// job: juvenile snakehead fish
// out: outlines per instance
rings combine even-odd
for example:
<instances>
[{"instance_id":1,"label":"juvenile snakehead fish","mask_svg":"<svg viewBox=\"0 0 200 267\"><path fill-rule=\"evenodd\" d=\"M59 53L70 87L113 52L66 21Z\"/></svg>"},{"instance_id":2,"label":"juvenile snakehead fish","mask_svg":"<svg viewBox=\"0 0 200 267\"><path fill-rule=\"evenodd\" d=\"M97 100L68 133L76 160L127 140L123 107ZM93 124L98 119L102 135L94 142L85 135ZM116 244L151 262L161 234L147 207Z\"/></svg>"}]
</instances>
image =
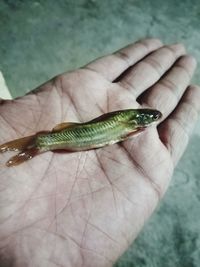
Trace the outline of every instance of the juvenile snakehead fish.
<instances>
[{"instance_id":1,"label":"juvenile snakehead fish","mask_svg":"<svg viewBox=\"0 0 200 267\"><path fill-rule=\"evenodd\" d=\"M98 148L125 140L134 135L143 131L147 127L160 119L162 115L160 111L151 109L125 109L104 114L90 121L83 123L68 122L57 125L52 131L44 132L39 132L34 135L18 139L5 143L0 146L0 152L4 152L13 150L16 151L20 151L20 153L10 159L6 164L8 166L12 166L17 165L25 161L30 159L39 154L48 151L60 150L73 151L80 151Z\"/></svg>"}]
</instances>

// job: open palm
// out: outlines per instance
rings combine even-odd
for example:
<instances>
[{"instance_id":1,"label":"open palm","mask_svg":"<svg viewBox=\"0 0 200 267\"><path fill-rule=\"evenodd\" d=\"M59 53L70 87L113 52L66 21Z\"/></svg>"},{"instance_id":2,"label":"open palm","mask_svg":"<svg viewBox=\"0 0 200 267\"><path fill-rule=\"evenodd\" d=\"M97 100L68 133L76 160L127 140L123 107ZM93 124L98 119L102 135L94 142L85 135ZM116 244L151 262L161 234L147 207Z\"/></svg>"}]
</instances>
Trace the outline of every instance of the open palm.
<instances>
[{"instance_id":1,"label":"open palm","mask_svg":"<svg viewBox=\"0 0 200 267\"><path fill-rule=\"evenodd\" d=\"M3 262L7 264L13 261L15 266L88 266L111 266L138 234L144 223L151 214L166 190L174 169L187 144L189 134L197 118L200 94L198 86L189 86L191 77L195 68L195 61L192 57L185 55L185 51L182 45L163 46L160 41L153 39L146 39L131 45L111 55L99 59L78 70L60 75L23 97L12 101L2 101L0 105L0 143L25 136L44 130L50 130L57 124L64 121L86 121L110 111L128 108L148 107L160 110L163 114L163 121L156 127L150 127L137 136L122 143L109 146L100 149L73 153L58 153L48 152L40 155L31 160L16 167L4 167L4 162L12 156L11 152L0 155L0 182L1 190L0 201L1 205L0 222L1 257Z\"/></svg>"}]
</instances>

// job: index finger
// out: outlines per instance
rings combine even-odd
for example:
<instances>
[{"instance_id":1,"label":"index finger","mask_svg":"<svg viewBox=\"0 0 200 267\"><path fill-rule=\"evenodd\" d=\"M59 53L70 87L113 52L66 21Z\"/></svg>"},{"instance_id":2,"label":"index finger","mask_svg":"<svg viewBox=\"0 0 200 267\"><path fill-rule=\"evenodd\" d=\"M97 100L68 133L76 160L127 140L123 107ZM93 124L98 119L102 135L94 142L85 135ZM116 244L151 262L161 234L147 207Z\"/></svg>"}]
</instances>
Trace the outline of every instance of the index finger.
<instances>
[{"instance_id":1,"label":"index finger","mask_svg":"<svg viewBox=\"0 0 200 267\"><path fill-rule=\"evenodd\" d=\"M97 72L104 76L107 80L112 81L116 79L118 77L131 66L133 65L146 56L150 53L159 48L162 46L162 42L160 40L151 38L149 39L144 39L137 42L129 45L123 48L112 54L105 56L102 57L84 66L84 68L92 70Z\"/></svg>"}]
</instances>

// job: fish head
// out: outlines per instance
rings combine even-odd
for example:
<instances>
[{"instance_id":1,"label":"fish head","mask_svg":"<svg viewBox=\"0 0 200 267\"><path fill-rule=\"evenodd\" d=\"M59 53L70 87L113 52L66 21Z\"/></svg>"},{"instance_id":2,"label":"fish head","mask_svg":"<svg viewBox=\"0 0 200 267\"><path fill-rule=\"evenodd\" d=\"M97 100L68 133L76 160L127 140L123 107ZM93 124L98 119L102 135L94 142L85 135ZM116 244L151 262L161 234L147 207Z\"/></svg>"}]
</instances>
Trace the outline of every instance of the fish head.
<instances>
[{"instance_id":1,"label":"fish head","mask_svg":"<svg viewBox=\"0 0 200 267\"><path fill-rule=\"evenodd\" d=\"M132 120L137 128L144 128L156 122L162 117L162 113L160 111L153 109L138 109L137 111L136 109L130 121Z\"/></svg>"}]
</instances>

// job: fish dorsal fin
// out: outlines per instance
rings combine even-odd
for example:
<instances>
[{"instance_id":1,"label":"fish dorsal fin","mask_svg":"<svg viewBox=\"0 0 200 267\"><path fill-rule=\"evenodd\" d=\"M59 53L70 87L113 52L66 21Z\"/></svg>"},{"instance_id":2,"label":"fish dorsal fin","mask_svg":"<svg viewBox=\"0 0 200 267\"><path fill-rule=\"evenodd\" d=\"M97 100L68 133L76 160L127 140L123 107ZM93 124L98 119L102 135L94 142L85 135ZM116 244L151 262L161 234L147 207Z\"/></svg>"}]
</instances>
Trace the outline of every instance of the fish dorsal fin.
<instances>
[{"instance_id":1,"label":"fish dorsal fin","mask_svg":"<svg viewBox=\"0 0 200 267\"><path fill-rule=\"evenodd\" d=\"M64 123L57 124L52 130L52 132L55 132L60 131L65 129L79 124L80 123L68 122L62 122Z\"/></svg>"},{"instance_id":2,"label":"fish dorsal fin","mask_svg":"<svg viewBox=\"0 0 200 267\"><path fill-rule=\"evenodd\" d=\"M89 121L88 123L91 123L100 122L113 117L115 115L119 114L119 111L114 111L112 112L106 113L99 116Z\"/></svg>"}]
</instances>

